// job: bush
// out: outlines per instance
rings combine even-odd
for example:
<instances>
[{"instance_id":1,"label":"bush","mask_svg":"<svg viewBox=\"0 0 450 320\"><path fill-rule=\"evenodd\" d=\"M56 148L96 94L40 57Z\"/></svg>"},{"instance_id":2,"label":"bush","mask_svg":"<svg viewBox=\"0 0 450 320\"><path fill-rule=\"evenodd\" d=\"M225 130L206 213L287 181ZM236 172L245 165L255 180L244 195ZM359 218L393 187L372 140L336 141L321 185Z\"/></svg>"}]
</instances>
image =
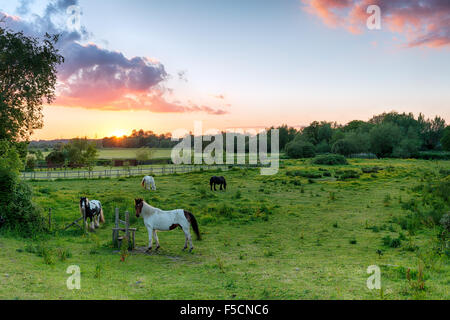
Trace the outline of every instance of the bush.
<instances>
[{"instance_id":1,"label":"bush","mask_svg":"<svg viewBox=\"0 0 450 320\"><path fill-rule=\"evenodd\" d=\"M383 242L384 245L392 248L396 248L400 247L401 243L401 239L399 238L391 238L389 235L382 238Z\"/></svg>"},{"instance_id":2,"label":"bush","mask_svg":"<svg viewBox=\"0 0 450 320\"><path fill-rule=\"evenodd\" d=\"M360 172L359 172L355 170L338 170L340 171L336 171L335 175L338 180L355 179L360 177Z\"/></svg>"},{"instance_id":3,"label":"bush","mask_svg":"<svg viewBox=\"0 0 450 320\"><path fill-rule=\"evenodd\" d=\"M286 154L291 158L311 158L315 156L315 149L314 145L308 142L303 141L299 140L295 140L290 142L286 145Z\"/></svg>"},{"instance_id":4,"label":"bush","mask_svg":"<svg viewBox=\"0 0 450 320\"><path fill-rule=\"evenodd\" d=\"M288 176L298 176L306 178L312 178L312 179L316 178L320 178L322 177L322 173L314 171L293 170L292 170L291 171L287 171L286 174Z\"/></svg>"},{"instance_id":5,"label":"bush","mask_svg":"<svg viewBox=\"0 0 450 320\"><path fill-rule=\"evenodd\" d=\"M446 214L441 218L440 223L447 232L450 232L450 212Z\"/></svg>"},{"instance_id":6,"label":"bush","mask_svg":"<svg viewBox=\"0 0 450 320\"><path fill-rule=\"evenodd\" d=\"M24 237L30 237L39 232L43 231L44 227L44 220L38 207L36 207L32 201L32 192L29 186L24 182L19 181L17 174L6 168L0 168L0 210L4 219L4 224L2 228L16 233Z\"/></svg>"},{"instance_id":7,"label":"bush","mask_svg":"<svg viewBox=\"0 0 450 320\"><path fill-rule=\"evenodd\" d=\"M365 167L361 168L362 172L365 173L378 173L380 169L381 171L382 169L376 166L373 167Z\"/></svg>"},{"instance_id":8,"label":"bush","mask_svg":"<svg viewBox=\"0 0 450 320\"><path fill-rule=\"evenodd\" d=\"M322 165L347 165L348 163L345 157L339 154L324 154L326 155L322 155L316 156L313 160L312 158L312 163Z\"/></svg>"}]
</instances>

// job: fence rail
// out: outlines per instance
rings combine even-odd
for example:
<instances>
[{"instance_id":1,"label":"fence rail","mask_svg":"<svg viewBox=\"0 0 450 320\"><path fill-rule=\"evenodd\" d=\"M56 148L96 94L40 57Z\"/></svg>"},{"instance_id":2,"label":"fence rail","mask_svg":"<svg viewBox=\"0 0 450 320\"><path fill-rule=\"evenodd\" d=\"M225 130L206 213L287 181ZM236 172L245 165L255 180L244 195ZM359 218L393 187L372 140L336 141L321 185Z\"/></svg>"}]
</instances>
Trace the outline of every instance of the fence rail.
<instances>
[{"instance_id":1,"label":"fence rail","mask_svg":"<svg viewBox=\"0 0 450 320\"><path fill-rule=\"evenodd\" d=\"M262 167L262 165L242 164L223 165L217 164L215 165L176 165L156 167L120 169L111 169L87 171L70 170L56 171L22 172L22 179L27 180L44 180L67 179L83 179L106 178L115 178L145 175L161 175L179 173L185 173L203 170L216 170L218 169L227 170L232 167L240 167L251 168Z\"/></svg>"}]
</instances>

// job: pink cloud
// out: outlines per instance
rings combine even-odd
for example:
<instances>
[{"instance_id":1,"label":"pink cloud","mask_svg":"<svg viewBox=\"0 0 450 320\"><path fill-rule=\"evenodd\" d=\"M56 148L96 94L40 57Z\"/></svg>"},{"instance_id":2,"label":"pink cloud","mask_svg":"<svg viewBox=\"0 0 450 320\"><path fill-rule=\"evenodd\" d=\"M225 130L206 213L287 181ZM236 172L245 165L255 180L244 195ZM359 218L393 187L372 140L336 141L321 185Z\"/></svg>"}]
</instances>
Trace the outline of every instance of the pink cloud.
<instances>
[{"instance_id":1,"label":"pink cloud","mask_svg":"<svg viewBox=\"0 0 450 320\"><path fill-rule=\"evenodd\" d=\"M171 89L165 87L165 81L168 77L164 65L155 59L147 57L137 57L127 58L121 52L104 49L93 43L83 45L79 42L89 40L89 33L83 27L78 31L69 31L56 26L52 21L52 17L66 13L67 6L79 4L77 0L60 0L49 2L43 16L33 15L34 19L30 21L21 20L19 17L13 16L0 12L0 18L4 20L8 28L39 38L47 32L51 34L60 34L59 48L66 61L58 68L58 76L57 95L55 104L63 106L105 110L145 110L162 113L200 112L219 115L227 112L222 109L213 108L208 106L199 106L188 103L184 105L178 101L170 102L164 97L164 93L171 93ZM21 10L25 12L29 9L25 6ZM185 71L178 74L184 78Z\"/></svg>"},{"instance_id":2,"label":"pink cloud","mask_svg":"<svg viewBox=\"0 0 450 320\"><path fill-rule=\"evenodd\" d=\"M377 5L381 8L382 28L386 26L391 32L403 35L406 39L408 47L422 46L435 47L442 47L450 45L450 1L446 0L429 0L425 1L419 0L302 0L305 11L320 18L325 24L331 27L341 27L353 33L362 33L366 28L366 22L369 15L365 12L370 5Z\"/></svg>"}]
</instances>

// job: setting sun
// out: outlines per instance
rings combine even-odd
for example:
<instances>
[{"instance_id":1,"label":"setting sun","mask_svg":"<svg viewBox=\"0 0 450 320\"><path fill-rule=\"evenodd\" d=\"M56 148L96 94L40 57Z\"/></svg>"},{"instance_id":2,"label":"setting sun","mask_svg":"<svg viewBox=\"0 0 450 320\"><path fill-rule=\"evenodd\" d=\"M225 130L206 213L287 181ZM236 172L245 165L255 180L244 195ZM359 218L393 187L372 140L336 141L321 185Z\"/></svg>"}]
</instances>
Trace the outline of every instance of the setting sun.
<instances>
[{"instance_id":1,"label":"setting sun","mask_svg":"<svg viewBox=\"0 0 450 320\"><path fill-rule=\"evenodd\" d=\"M128 131L124 129L116 129L115 131L111 132L111 134L109 136L121 137L127 135L128 135Z\"/></svg>"}]
</instances>

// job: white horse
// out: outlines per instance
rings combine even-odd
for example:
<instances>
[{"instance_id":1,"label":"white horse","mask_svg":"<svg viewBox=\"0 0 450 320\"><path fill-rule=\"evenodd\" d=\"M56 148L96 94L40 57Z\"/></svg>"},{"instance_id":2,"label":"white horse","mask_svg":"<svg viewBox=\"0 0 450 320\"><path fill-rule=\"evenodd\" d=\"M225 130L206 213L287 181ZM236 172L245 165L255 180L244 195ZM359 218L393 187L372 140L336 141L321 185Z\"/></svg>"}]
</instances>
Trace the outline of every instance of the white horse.
<instances>
[{"instance_id":1,"label":"white horse","mask_svg":"<svg viewBox=\"0 0 450 320\"><path fill-rule=\"evenodd\" d=\"M152 176L144 176L141 182L142 187L143 187L148 190L156 190L156 187L154 179Z\"/></svg>"},{"instance_id":2,"label":"white horse","mask_svg":"<svg viewBox=\"0 0 450 320\"><path fill-rule=\"evenodd\" d=\"M197 222L193 214L183 209L177 209L168 211L164 211L158 208L153 207L147 203L142 199L135 199L136 218L142 214L146 228L147 228L149 236L149 246L147 251L152 250L153 238L154 237L157 245L156 250L160 249L159 240L155 231L167 231L172 230L180 226L185 235L185 244L183 250L187 249L188 240L190 245L190 253L193 249L192 239L190 233L190 225L192 225L193 229L199 241L201 238Z\"/></svg>"}]
</instances>

